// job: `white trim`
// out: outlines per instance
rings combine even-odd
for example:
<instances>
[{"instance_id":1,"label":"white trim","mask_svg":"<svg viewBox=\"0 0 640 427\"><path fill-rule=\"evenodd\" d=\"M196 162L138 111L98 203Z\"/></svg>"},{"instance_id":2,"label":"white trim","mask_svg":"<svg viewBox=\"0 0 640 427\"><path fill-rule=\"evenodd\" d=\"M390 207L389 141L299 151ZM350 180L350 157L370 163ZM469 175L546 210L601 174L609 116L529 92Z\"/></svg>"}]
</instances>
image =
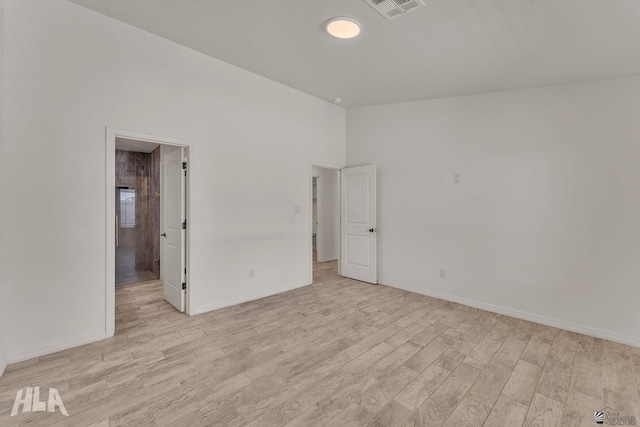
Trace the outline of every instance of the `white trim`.
<instances>
[{"instance_id":1,"label":"white trim","mask_svg":"<svg viewBox=\"0 0 640 427\"><path fill-rule=\"evenodd\" d=\"M304 280L303 282L297 282L285 287L274 288L254 294L251 296L231 299L216 303L196 308L193 314L197 315L239 304L256 300L300 288L311 285L312 284Z\"/></svg>"},{"instance_id":2,"label":"white trim","mask_svg":"<svg viewBox=\"0 0 640 427\"><path fill-rule=\"evenodd\" d=\"M310 161L309 168L309 193L308 197L309 213L310 217L308 223L309 227L308 232L308 242L307 246L309 255L308 283L313 283L313 244L312 240L313 230L313 217L312 213L313 205L313 166L328 169L337 170L339 174L344 166L340 166L333 164L329 164L321 162ZM341 200L340 195L340 184L339 186L338 200ZM340 260L340 253L339 251L337 259ZM338 274L340 274L340 266L339 269Z\"/></svg>"},{"instance_id":3,"label":"white trim","mask_svg":"<svg viewBox=\"0 0 640 427\"><path fill-rule=\"evenodd\" d=\"M6 356L8 363L15 363L41 356L47 355L72 348L91 343L107 338L105 331L102 332L69 340L61 341L57 343L35 350L26 353L8 354Z\"/></svg>"},{"instance_id":4,"label":"white trim","mask_svg":"<svg viewBox=\"0 0 640 427\"><path fill-rule=\"evenodd\" d=\"M8 360L6 354L2 354L0 358L0 378L3 375L8 365Z\"/></svg>"},{"instance_id":5,"label":"white trim","mask_svg":"<svg viewBox=\"0 0 640 427\"><path fill-rule=\"evenodd\" d=\"M388 279L379 279L378 283L383 285L456 303L524 320L549 326L586 335L640 348L640 336L635 336L623 334L616 332L569 322L558 319L497 305L457 296L428 289L424 289L397 281Z\"/></svg>"},{"instance_id":6,"label":"white trim","mask_svg":"<svg viewBox=\"0 0 640 427\"><path fill-rule=\"evenodd\" d=\"M115 234L115 225L112 214L115 210L115 143L117 137L168 145L184 147L188 149L188 159L189 165L187 177L189 186L194 182L189 179L192 175L194 162L193 145L190 141L152 134L113 128L106 126L106 167L105 172L106 176L105 201L106 205L105 216L106 220L105 235L106 274L105 281L105 335L104 339L113 336L115 332L115 246L112 239ZM190 198L187 194L187 222L188 226L186 239L187 243L187 281L188 285L186 313L191 315L194 311L195 298L193 296L195 285L189 281L191 269L190 263L192 246L190 237L193 226L190 216L191 208ZM189 188L189 194L193 190Z\"/></svg>"}]
</instances>

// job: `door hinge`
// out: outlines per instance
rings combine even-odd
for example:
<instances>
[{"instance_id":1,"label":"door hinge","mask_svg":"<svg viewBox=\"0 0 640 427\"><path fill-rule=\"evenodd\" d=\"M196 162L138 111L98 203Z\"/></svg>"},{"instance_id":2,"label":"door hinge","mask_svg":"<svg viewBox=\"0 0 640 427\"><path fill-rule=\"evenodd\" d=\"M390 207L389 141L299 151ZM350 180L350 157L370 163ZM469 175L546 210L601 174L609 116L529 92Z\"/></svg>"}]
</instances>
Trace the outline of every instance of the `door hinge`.
<instances>
[{"instance_id":1,"label":"door hinge","mask_svg":"<svg viewBox=\"0 0 640 427\"><path fill-rule=\"evenodd\" d=\"M186 170L187 168L187 162L185 161L183 162L182 163L182 169Z\"/></svg>"},{"instance_id":2,"label":"door hinge","mask_svg":"<svg viewBox=\"0 0 640 427\"><path fill-rule=\"evenodd\" d=\"M187 272L187 270L185 267L184 269L184 274L188 273Z\"/></svg>"},{"instance_id":3,"label":"door hinge","mask_svg":"<svg viewBox=\"0 0 640 427\"><path fill-rule=\"evenodd\" d=\"M185 219L182 223L182 229L185 230L186 230L187 226L187 223Z\"/></svg>"},{"instance_id":4,"label":"door hinge","mask_svg":"<svg viewBox=\"0 0 640 427\"><path fill-rule=\"evenodd\" d=\"M185 290L186 290L186 282L183 282L182 285L182 289Z\"/></svg>"}]
</instances>

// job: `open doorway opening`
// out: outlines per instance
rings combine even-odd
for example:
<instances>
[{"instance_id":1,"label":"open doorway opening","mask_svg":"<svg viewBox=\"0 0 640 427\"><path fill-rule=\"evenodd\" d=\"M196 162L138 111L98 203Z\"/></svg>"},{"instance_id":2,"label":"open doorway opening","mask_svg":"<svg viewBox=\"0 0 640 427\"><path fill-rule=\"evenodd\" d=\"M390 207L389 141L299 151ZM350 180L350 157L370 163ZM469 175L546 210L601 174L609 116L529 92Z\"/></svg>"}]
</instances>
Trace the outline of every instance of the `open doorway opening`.
<instances>
[{"instance_id":1,"label":"open doorway opening","mask_svg":"<svg viewBox=\"0 0 640 427\"><path fill-rule=\"evenodd\" d=\"M186 183L187 161L185 147L176 146L116 137L115 146L115 286L129 285L157 280L156 286L163 288L164 299L181 311L185 311L186 263ZM151 289L152 285L148 284L146 288Z\"/></svg>"},{"instance_id":2,"label":"open doorway opening","mask_svg":"<svg viewBox=\"0 0 640 427\"><path fill-rule=\"evenodd\" d=\"M312 193L312 247L313 283L322 280L331 275L338 275L338 261L340 254L340 173L339 169L313 165L311 177Z\"/></svg>"},{"instance_id":3,"label":"open doorway opening","mask_svg":"<svg viewBox=\"0 0 640 427\"><path fill-rule=\"evenodd\" d=\"M115 242L115 285L118 286L160 279L160 144L136 142L118 138L116 142L115 163L115 221L116 225Z\"/></svg>"}]
</instances>

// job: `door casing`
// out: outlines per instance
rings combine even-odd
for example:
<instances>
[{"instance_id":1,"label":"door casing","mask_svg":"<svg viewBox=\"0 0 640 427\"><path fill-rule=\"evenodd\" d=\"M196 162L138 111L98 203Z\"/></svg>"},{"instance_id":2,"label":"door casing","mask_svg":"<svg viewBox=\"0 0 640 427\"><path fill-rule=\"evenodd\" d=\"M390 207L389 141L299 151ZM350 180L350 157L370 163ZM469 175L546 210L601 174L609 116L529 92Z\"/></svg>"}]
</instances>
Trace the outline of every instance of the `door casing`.
<instances>
[{"instance_id":1,"label":"door casing","mask_svg":"<svg viewBox=\"0 0 640 427\"><path fill-rule=\"evenodd\" d=\"M119 129L111 127L105 127L106 169L106 205L105 216L106 222L105 243L105 255L105 337L112 337L115 332L115 246L114 242L115 230L115 223L113 214L115 210L115 154L116 138L123 138L160 144L184 147L188 158L186 204L186 218L188 226L186 232L186 243L187 293L185 311L187 315L196 311L193 306L195 302L192 296L194 289L194 285L190 280L191 267L190 263L192 226L190 219L191 206L190 199L190 178L192 174L194 163L194 147L190 141L171 137L160 136L155 134Z\"/></svg>"}]
</instances>

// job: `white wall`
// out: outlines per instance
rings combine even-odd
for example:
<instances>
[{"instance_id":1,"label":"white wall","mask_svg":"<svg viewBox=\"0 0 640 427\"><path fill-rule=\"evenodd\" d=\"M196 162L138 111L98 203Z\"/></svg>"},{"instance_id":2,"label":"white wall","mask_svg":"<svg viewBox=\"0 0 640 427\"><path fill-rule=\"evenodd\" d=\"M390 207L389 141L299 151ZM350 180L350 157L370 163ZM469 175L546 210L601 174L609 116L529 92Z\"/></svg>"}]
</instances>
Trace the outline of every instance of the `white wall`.
<instances>
[{"instance_id":1,"label":"white wall","mask_svg":"<svg viewBox=\"0 0 640 427\"><path fill-rule=\"evenodd\" d=\"M347 119L347 164L377 163L378 167L378 208L379 278L382 283L640 346L640 261L640 78L624 79L348 110ZM461 184L452 184L452 176L460 173ZM446 280L439 277L440 269L447 269ZM439 176L445 177L446 184L439 184Z\"/></svg>"},{"instance_id":2,"label":"white wall","mask_svg":"<svg viewBox=\"0 0 640 427\"><path fill-rule=\"evenodd\" d=\"M318 194L319 218L319 238L321 242L318 248L318 262L324 262L338 259L340 247L339 223L340 213L340 203L339 170L313 166L311 175L320 177L320 183Z\"/></svg>"},{"instance_id":3,"label":"white wall","mask_svg":"<svg viewBox=\"0 0 640 427\"><path fill-rule=\"evenodd\" d=\"M6 317L6 298L4 294L6 285L4 273L4 245L1 243L5 241L4 234L4 212L5 206L4 202L3 175L4 169L3 165L4 161L3 148L4 143L3 132L4 76L4 0L0 0L0 376L2 376L7 364L4 342L5 329L9 320Z\"/></svg>"},{"instance_id":4,"label":"white wall","mask_svg":"<svg viewBox=\"0 0 640 427\"><path fill-rule=\"evenodd\" d=\"M17 321L4 340L9 359L13 362L104 337L105 329L105 126L191 140L191 257L190 288L197 313L301 286L310 283L309 234L309 165L311 161L344 165L345 147L345 110L63 0L8 0L5 9L5 139L4 152L6 219L5 240L6 262L13 267L4 274L9 283L7 316ZM248 279L249 268L255 269L255 279ZM297 204L303 209L299 215L293 212Z\"/></svg>"}]
</instances>

